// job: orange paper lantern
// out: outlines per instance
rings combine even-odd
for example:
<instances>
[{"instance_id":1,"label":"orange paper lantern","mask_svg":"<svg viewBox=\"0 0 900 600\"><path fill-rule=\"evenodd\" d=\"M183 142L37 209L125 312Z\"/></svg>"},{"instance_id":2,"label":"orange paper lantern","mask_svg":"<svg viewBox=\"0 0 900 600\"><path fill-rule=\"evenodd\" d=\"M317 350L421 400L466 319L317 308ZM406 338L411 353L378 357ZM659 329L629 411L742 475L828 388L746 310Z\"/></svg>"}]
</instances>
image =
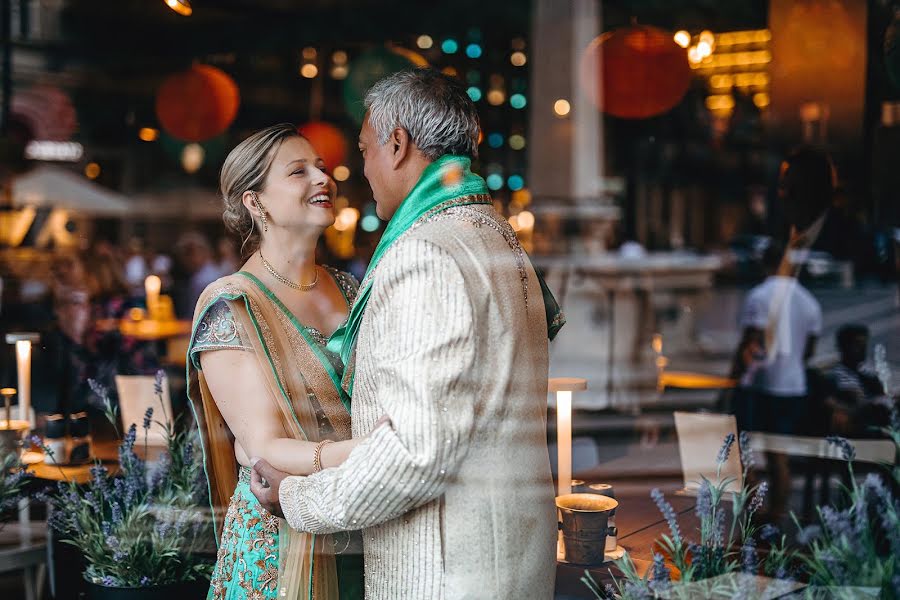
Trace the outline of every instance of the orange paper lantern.
<instances>
[{"instance_id":1,"label":"orange paper lantern","mask_svg":"<svg viewBox=\"0 0 900 600\"><path fill-rule=\"evenodd\" d=\"M346 139L340 130L333 125L319 121L314 121L301 125L298 129L299 133L305 137L310 142L330 170L343 164L347 156L348 147Z\"/></svg>"},{"instance_id":2,"label":"orange paper lantern","mask_svg":"<svg viewBox=\"0 0 900 600\"><path fill-rule=\"evenodd\" d=\"M159 88L156 100L156 114L162 127L175 138L187 142L200 142L221 134L230 126L236 116L239 105L239 90L234 80L220 69L206 65L195 65L186 71L175 74L167 78Z\"/></svg>"},{"instance_id":3,"label":"orange paper lantern","mask_svg":"<svg viewBox=\"0 0 900 600\"><path fill-rule=\"evenodd\" d=\"M580 68L580 81L582 88L597 107L613 116L629 119L642 119L652 117L669 111L681 101L689 87L692 75L685 50L676 44L672 34L656 27L637 25L608 32L594 39L583 53Z\"/></svg>"}]
</instances>

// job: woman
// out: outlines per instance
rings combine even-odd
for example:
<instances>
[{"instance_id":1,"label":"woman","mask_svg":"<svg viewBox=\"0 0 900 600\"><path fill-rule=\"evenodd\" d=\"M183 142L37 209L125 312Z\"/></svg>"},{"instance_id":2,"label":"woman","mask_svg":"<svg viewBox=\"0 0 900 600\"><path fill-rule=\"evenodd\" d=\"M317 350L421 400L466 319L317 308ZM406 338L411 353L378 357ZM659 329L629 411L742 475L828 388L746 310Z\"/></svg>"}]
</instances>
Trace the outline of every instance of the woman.
<instances>
[{"instance_id":1,"label":"woman","mask_svg":"<svg viewBox=\"0 0 900 600\"><path fill-rule=\"evenodd\" d=\"M303 475L342 463L359 440L351 440L349 404L339 391L342 368L339 357L326 351L326 338L344 322L359 284L348 274L315 264L315 249L321 233L334 222L333 203L337 187L312 147L291 125L279 125L262 130L243 141L227 157L220 176L225 226L242 237L246 261L239 272L208 285L197 304L188 362L189 394L200 430L213 507L219 509L216 525L219 550L208 598L221 599L312 597L326 599L361 597L361 555L341 553L350 546L350 535L314 536L291 530L285 522L262 509L249 489L250 457L261 457L285 471Z\"/></svg>"}]
</instances>

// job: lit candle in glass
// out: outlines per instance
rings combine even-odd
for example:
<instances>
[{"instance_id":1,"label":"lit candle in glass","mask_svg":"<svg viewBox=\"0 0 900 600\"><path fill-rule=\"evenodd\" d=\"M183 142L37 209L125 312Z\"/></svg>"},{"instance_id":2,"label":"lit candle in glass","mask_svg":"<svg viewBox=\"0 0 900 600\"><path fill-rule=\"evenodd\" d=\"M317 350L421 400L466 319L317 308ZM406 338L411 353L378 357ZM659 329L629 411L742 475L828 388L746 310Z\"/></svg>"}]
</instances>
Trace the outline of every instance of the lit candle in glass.
<instances>
[{"instance_id":1,"label":"lit candle in glass","mask_svg":"<svg viewBox=\"0 0 900 600\"><path fill-rule=\"evenodd\" d=\"M31 417L31 398L30 394L31 374L31 357L32 343L39 341L39 335L35 333L11 333L6 335L6 343L15 344L16 352L19 407L19 419L28 423L34 427Z\"/></svg>"},{"instance_id":2,"label":"lit candle in glass","mask_svg":"<svg viewBox=\"0 0 900 600\"><path fill-rule=\"evenodd\" d=\"M549 392L556 392L557 438L557 448L558 466L557 470L558 488L558 495L563 495L571 493L572 468L572 392L587 390L587 383L585 379L577 378L550 378L549 383Z\"/></svg>"},{"instance_id":3,"label":"lit candle in glass","mask_svg":"<svg viewBox=\"0 0 900 600\"><path fill-rule=\"evenodd\" d=\"M145 280L145 286L147 311L151 319L157 319L157 308L161 287L161 279L155 275L150 275Z\"/></svg>"}]
</instances>

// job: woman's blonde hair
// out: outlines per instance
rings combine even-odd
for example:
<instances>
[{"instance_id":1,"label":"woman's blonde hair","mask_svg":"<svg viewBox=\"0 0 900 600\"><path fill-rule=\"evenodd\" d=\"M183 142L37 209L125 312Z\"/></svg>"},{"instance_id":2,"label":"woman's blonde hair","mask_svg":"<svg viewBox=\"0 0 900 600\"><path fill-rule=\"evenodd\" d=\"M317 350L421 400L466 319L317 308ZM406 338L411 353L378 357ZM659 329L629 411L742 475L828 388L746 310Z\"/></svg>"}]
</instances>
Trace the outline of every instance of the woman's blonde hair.
<instances>
[{"instance_id":1,"label":"woman's blonde hair","mask_svg":"<svg viewBox=\"0 0 900 600\"><path fill-rule=\"evenodd\" d=\"M220 189L224 205L223 220L227 230L239 236L242 241L241 254L245 257L253 253L259 246L261 236L259 227L254 225L254 217L243 204L243 194L248 191L263 191L266 178L277 150L285 139L292 137L302 137L294 125L285 123L266 128L251 135L235 147L226 157L220 173Z\"/></svg>"}]
</instances>

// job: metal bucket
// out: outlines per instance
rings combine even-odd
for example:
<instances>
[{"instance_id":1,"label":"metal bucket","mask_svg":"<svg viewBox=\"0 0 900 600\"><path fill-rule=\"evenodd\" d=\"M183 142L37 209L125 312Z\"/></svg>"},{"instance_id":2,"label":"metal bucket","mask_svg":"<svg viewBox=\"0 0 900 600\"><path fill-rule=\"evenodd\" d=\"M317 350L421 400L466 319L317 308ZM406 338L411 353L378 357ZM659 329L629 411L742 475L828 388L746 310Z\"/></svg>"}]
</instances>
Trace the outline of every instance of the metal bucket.
<instances>
[{"instance_id":1,"label":"metal bucket","mask_svg":"<svg viewBox=\"0 0 900 600\"><path fill-rule=\"evenodd\" d=\"M569 494L555 498L558 512L563 541L563 557L567 562L582 565L603 564L609 516L618 505L617 501L611 498L595 494Z\"/></svg>"}]
</instances>

